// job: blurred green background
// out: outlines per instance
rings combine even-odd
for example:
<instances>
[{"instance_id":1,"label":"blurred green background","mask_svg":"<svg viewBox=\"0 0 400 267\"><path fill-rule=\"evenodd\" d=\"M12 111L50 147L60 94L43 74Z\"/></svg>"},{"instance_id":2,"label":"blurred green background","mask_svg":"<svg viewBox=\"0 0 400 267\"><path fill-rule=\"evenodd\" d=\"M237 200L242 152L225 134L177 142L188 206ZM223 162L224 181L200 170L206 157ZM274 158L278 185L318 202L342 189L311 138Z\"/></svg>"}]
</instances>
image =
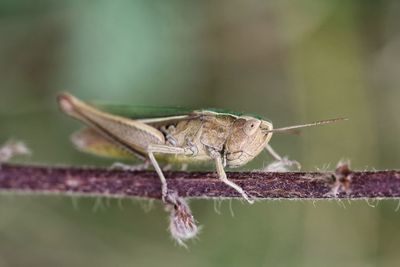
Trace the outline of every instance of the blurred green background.
<instances>
[{"instance_id":1,"label":"blurred green background","mask_svg":"<svg viewBox=\"0 0 400 267\"><path fill-rule=\"evenodd\" d=\"M396 169L400 161L399 122L400 78L400 2L395 0L379 1L264 1L260 0L186 1L58 1L54 0L30 1L0 0L0 142L13 138L26 141L34 152L32 157L15 160L23 163L72 165L110 165L113 161L95 158L75 151L69 141L69 134L80 125L62 114L56 108L55 97L58 91L67 90L86 100L100 99L115 103L168 106L216 107L256 113L272 120L276 127L341 116L349 117L351 121L329 126L305 130L301 136L275 135L271 143L277 151L301 162L304 170L333 169L341 158L351 159L353 169ZM267 201L250 206L240 202L190 201L193 211L203 230L198 240L189 244L189 250L182 249L171 242L167 229L167 215L157 202L148 213L149 202L143 201L1 195L0 200L0 266L315 266L400 266L400 213L396 212L397 201L366 202L308 201ZM243 169L252 170L266 166L272 159L264 154Z\"/></svg>"}]
</instances>

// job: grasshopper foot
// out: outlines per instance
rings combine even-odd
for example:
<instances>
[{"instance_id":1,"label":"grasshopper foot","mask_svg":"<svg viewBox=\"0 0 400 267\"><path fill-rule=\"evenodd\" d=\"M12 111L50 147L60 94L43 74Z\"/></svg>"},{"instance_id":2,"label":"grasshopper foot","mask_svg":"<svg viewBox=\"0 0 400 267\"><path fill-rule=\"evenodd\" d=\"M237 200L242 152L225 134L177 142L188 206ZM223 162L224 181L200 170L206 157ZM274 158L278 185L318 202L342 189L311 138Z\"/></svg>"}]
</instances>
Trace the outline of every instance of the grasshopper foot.
<instances>
[{"instance_id":1,"label":"grasshopper foot","mask_svg":"<svg viewBox=\"0 0 400 267\"><path fill-rule=\"evenodd\" d=\"M226 178L226 176L223 176L218 178L227 185L236 190L249 204L253 204L254 202L254 201L253 197L247 194L242 187Z\"/></svg>"},{"instance_id":2,"label":"grasshopper foot","mask_svg":"<svg viewBox=\"0 0 400 267\"><path fill-rule=\"evenodd\" d=\"M254 202L255 202L253 197L252 196L247 194L243 191L242 196L249 204L254 204Z\"/></svg>"},{"instance_id":3,"label":"grasshopper foot","mask_svg":"<svg viewBox=\"0 0 400 267\"><path fill-rule=\"evenodd\" d=\"M149 167L149 162L145 162L141 164L134 165L130 165L118 162L114 162L111 167L109 168L114 169L126 171L140 171L147 170Z\"/></svg>"},{"instance_id":4,"label":"grasshopper foot","mask_svg":"<svg viewBox=\"0 0 400 267\"><path fill-rule=\"evenodd\" d=\"M279 160L277 160L269 164L267 167L263 169L263 171L270 172L286 172L292 170L292 169L294 166L295 170L299 170L301 169L301 165L298 161L292 160L290 160L286 157L284 157Z\"/></svg>"}]
</instances>

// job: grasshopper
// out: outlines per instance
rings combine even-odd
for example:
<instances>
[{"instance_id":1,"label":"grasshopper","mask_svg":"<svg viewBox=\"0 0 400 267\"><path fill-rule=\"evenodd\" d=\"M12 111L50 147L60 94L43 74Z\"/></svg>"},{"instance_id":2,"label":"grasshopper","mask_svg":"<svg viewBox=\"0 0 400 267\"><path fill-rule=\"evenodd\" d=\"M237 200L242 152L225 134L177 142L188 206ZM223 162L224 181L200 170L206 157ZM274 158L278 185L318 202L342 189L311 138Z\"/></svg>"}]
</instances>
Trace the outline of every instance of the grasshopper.
<instances>
[{"instance_id":1,"label":"grasshopper","mask_svg":"<svg viewBox=\"0 0 400 267\"><path fill-rule=\"evenodd\" d=\"M210 110L179 111L178 109L170 109L168 115L158 117L153 115L149 117L134 116L115 112L109 112L88 104L67 93L61 93L58 97L59 106L64 113L84 123L88 126L75 135L75 143L80 149L97 155L123 157L132 155L151 162L161 181L162 187L162 200L167 203L171 198L166 179L158 162L162 161L168 163L189 163L205 161L214 162L219 179L223 182L237 191L243 198L252 203L252 198L238 185L228 179L224 167L237 167L242 166L252 160L265 148L276 160L283 160L272 148L269 143L273 133L278 132L294 131L300 128L313 126L335 122L342 119L325 120L306 124L274 129L272 122L253 116Z\"/></svg>"}]
</instances>

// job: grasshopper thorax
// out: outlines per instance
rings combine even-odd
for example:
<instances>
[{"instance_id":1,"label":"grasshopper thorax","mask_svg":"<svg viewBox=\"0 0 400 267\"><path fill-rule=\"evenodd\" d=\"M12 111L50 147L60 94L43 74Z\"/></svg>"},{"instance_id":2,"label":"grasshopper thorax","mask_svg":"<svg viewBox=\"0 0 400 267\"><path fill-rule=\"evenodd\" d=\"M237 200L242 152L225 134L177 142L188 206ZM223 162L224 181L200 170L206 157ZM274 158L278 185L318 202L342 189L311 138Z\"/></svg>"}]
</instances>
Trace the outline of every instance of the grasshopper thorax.
<instances>
[{"instance_id":1,"label":"grasshopper thorax","mask_svg":"<svg viewBox=\"0 0 400 267\"><path fill-rule=\"evenodd\" d=\"M266 132L273 129L272 123L267 121L247 116L240 116L233 122L231 134L229 135L225 144L226 164L231 167L238 167L243 165L255 158L266 146L272 136L272 132Z\"/></svg>"}]
</instances>

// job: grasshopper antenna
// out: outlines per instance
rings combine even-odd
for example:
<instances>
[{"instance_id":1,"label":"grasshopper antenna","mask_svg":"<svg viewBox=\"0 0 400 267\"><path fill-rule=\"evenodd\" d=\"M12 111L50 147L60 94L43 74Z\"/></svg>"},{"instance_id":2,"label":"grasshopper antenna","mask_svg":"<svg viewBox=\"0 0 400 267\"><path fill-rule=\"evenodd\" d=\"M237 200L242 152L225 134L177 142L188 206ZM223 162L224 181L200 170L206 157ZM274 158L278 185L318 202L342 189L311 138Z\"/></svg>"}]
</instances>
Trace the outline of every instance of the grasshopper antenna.
<instances>
[{"instance_id":1,"label":"grasshopper antenna","mask_svg":"<svg viewBox=\"0 0 400 267\"><path fill-rule=\"evenodd\" d=\"M309 127L317 126L334 123L341 121L345 121L349 119L347 118L334 118L336 119L331 119L318 121L311 123L307 124L297 125L279 128L264 131L267 133L282 132L296 132L297 129Z\"/></svg>"}]
</instances>

